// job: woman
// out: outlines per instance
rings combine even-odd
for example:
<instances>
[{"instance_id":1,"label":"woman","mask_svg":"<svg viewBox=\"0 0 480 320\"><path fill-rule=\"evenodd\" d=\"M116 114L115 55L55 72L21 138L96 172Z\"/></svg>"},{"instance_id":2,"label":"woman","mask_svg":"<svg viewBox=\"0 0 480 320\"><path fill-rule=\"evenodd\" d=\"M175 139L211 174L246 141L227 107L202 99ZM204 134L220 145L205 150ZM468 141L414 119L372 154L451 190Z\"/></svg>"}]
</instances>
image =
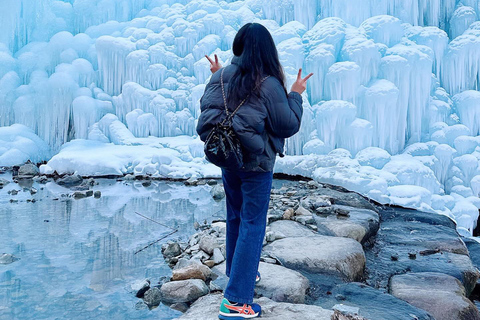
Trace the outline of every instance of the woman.
<instances>
[{"instance_id":1,"label":"woman","mask_svg":"<svg viewBox=\"0 0 480 320\"><path fill-rule=\"evenodd\" d=\"M226 262L226 274L229 279L220 308L219 319L244 319L258 317L261 313L261 307L253 302L255 284L259 277L258 269L266 225L266 216L268 211L274 166L276 154L283 156L284 140L299 131L303 111L301 94L305 91L307 81L313 74L302 79L300 70L289 95L285 88L285 78L272 36L264 26L256 23L248 23L239 30L233 42L233 57L231 65L222 68L215 54L215 61L207 57L211 64L212 77L201 100L201 113L197 127L197 131L202 141L206 139L211 129L225 118L224 96L230 111L234 111L241 102L245 101L233 118L232 125L244 149L244 165L239 171L221 170L226 195L227 213ZM222 80L225 89L222 93Z\"/></svg>"}]
</instances>

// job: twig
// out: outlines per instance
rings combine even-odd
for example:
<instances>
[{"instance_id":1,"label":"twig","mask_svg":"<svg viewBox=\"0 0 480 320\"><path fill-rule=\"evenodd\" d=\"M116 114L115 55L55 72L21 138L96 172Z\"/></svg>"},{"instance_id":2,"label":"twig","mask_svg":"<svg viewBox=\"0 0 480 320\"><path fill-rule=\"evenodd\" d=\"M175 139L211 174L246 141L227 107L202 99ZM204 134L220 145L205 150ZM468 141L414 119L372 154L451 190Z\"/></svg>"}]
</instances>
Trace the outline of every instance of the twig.
<instances>
[{"instance_id":1,"label":"twig","mask_svg":"<svg viewBox=\"0 0 480 320\"><path fill-rule=\"evenodd\" d=\"M141 214L137 212L134 212L138 215L144 218L160 225L170 229L173 230L177 230L179 229L175 229L167 225L161 223L152 219Z\"/></svg>"},{"instance_id":2,"label":"twig","mask_svg":"<svg viewBox=\"0 0 480 320\"><path fill-rule=\"evenodd\" d=\"M137 250L134 254L136 254L142 251L155 244L171 235L179 231L177 230L179 229L175 229L175 230L166 235L155 241L149 244L141 249Z\"/></svg>"}]
</instances>

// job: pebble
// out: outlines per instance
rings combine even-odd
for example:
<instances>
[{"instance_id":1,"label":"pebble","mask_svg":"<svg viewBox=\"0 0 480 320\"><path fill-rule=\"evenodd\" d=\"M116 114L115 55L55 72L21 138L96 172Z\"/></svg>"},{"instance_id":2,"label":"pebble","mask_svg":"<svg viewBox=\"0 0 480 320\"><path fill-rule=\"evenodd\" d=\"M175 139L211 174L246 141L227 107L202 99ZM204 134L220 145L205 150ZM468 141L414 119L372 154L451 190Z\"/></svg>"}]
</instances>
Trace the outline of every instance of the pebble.
<instances>
[{"instance_id":1,"label":"pebble","mask_svg":"<svg viewBox=\"0 0 480 320\"><path fill-rule=\"evenodd\" d=\"M217 180L213 179L211 179L206 182L208 185L213 186L218 184Z\"/></svg>"},{"instance_id":2,"label":"pebble","mask_svg":"<svg viewBox=\"0 0 480 320\"><path fill-rule=\"evenodd\" d=\"M101 197L101 192L99 191L95 191L94 194L94 198L98 199L99 198Z\"/></svg>"}]
</instances>

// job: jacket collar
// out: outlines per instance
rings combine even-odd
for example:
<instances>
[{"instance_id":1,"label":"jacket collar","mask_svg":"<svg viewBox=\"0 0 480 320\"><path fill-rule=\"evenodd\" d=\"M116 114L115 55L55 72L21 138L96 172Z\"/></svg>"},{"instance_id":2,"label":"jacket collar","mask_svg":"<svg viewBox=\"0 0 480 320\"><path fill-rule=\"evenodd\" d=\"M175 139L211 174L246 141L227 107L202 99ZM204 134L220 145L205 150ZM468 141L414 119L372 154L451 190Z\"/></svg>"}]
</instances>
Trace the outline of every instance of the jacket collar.
<instances>
[{"instance_id":1,"label":"jacket collar","mask_svg":"<svg viewBox=\"0 0 480 320\"><path fill-rule=\"evenodd\" d=\"M238 65L239 57L239 56L234 55L232 59L231 60L231 64L233 64Z\"/></svg>"}]
</instances>

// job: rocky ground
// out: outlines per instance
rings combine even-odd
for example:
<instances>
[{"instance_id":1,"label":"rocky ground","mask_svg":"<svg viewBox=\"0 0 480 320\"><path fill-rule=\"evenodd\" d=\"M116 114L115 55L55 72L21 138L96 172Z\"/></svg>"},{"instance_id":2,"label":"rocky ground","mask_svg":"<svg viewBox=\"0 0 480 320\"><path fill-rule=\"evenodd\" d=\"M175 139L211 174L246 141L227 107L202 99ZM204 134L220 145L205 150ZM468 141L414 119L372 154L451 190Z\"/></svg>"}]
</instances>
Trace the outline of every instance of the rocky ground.
<instances>
[{"instance_id":1,"label":"rocky ground","mask_svg":"<svg viewBox=\"0 0 480 320\"><path fill-rule=\"evenodd\" d=\"M428 319L446 320L480 319L480 312L469 297L474 297L479 273L477 268L480 256L470 257L470 253L480 252L480 244L473 240L462 239L456 232L455 225L448 217L399 208L381 206L359 195L337 187L322 185L312 181L300 181L292 186L272 190L267 229L259 271L263 276L256 289L257 302L263 306L263 319L367 319L371 320ZM216 319L222 292L228 280L225 274L225 222L218 221L208 225L197 225L198 232L191 236L188 242L169 242L162 247L163 256L172 268L172 277L155 287L144 281L137 296L143 298L136 307L153 307L163 302L184 313L179 319ZM212 196L218 199L224 196L220 184L212 187ZM192 180L187 184L199 183Z\"/></svg>"},{"instance_id":2,"label":"rocky ground","mask_svg":"<svg viewBox=\"0 0 480 320\"><path fill-rule=\"evenodd\" d=\"M480 314L476 305L480 297L479 273L480 259L480 244L472 239L461 238L456 231L454 222L445 216L392 207L381 206L357 194L337 187L319 184L313 181L297 181L289 186L272 190L267 229L259 271L263 279L256 285L256 298L263 308L263 319L365 319L374 320L428 319L447 320L480 319ZM172 269L172 275L163 279L141 280L130 288L139 298L136 308L153 308L163 303L185 313L178 319L216 319L222 292L228 280L225 274L225 244L226 226L224 221L215 221L210 224L196 223L197 232L186 242L168 242L162 248L163 256ZM33 196L37 191L32 186L34 180L41 183L53 180L58 184L68 186L72 192L61 196L77 199L102 195L91 190L96 181L78 176L39 176L37 165L28 164L14 169L13 179L20 188L11 192L30 192ZM225 195L222 186L215 180L203 180L189 179L185 185L211 185L211 197L220 201ZM1 254L0 265L14 262L17 258L8 254ZM11 182L0 178L0 188ZM132 180L137 178L128 174L123 180ZM147 178L142 182L147 186L151 181ZM13 202L16 194L11 194Z\"/></svg>"}]
</instances>

